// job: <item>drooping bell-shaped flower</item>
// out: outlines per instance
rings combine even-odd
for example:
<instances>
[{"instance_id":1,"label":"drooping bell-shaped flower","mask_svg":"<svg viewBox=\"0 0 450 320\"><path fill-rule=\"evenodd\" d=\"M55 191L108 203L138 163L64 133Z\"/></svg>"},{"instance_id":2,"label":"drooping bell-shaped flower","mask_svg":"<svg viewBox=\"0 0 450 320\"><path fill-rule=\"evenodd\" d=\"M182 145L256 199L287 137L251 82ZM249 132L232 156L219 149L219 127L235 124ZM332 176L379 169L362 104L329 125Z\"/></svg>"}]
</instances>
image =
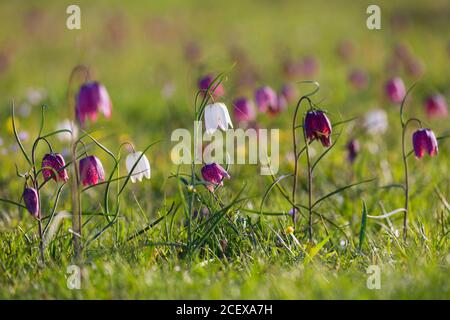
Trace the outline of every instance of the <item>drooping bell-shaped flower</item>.
<instances>
[{"instance_id":1,"label":"drooping bell-shaped flower","mask_svg":"<svg viewBox=\"0 0 450 320\"><path fill-rule=\"evenodd\" d=\"M43 157L42 164L42 173L45 180L53 179L57 182L59 181L66 182L68 179L68 174L65 168L65 163L64 159L62 155L58 153L51 153L47 154Z\"/></svg>"},{"instance_id":2,"label":"drooping bell-shaped flower","mask_svg":"<svg viewBox=\"0 0 450 320\"><path fill-rule=\"evenodd\" d=\"M431 129L423 128L414 132L412 139L413 146L415 155L419 159L423 157L426 152L431 156L438 155L438 143L434 133Z\"/></svg>"},{"instance_id":3,"label":"drooping bell-shaped flower","mask_svg":"<svg viewBox=\"0 0 450 320\"><path fill-rule=\"evenodd\" d=\"M39 218L39 199L37 191L33 188L30 188L26 187L23 192L23 197L25 205L27 209L32 216L36 218Z\"/></svg>"},{"instance_id":4,"label":"drooping bell-shaped flower","mask_svg":"<svg viewBox=\"0 0 450 320\"><path fill-rule=\"evenodd\" d=\"M268 111L269 108L276 108L278 101L276 92L271 88L268 86L264 86L256 90L255 95L255 101L260 112L264 112Z\"/></svg>"},{"instance_id":5,"label":"drooping bell-shaped flower","mask_svg":"<svg viewBox=\"0 0 450 320\"><path fill-rule=\"evenodd\" d=\"M150 179L151 175L151 171L149 162L146 156L141 154L143 153L139 151L128 154L126 160L126 167L129 175L132 171L132 173L130 177L133 184L137 181L135 180L142 181L143 177Z\"/></svg>"},{"instance_id":6,"label":"drooping bell-shaped flower","mask_svg":"<svg viewBox=\"0 0 450 320\"><path fill-rule=\"evenodd\" d=\"M391 79L386 83L386 84L385 88L387 96L391 102L395 103L399 103L402 102L403 98L405 97L406 91L405 86L403 81L400 77L396 77Z\"/></svg>"},{"instance_id":7,"label":"drooping bell-shaped flower","mask_svg":"<svg viewBox=\"0 0 450 320\"><path fill-rule=\"evenodd\" d=\"M88 119L92 121L96 121L98 116L99 112L103 113L106 118L110 118L112 110L112 104L108 93L106 89L103 85L98 82L87 82L81 86L79 92L77 96L76 105L76 114L79 121L82 125L85 123L86 119Z\"/></svg>"},{"instance_id":8,"label":"drooping bell-shaped flower","mask_svg":"<svg viewBox=\"0 0 450 320\"><path fill-rule=\"evenodd\" d=\"M80 160L79 165L79 170L81 181L84 186L89 186L94 185L105 180L105 176L103 167L101 161L97 157L93 156L88 156Z\"/></svg>"},{"instance_id":9,"label":"drooping bell-shaped flower","mask_svg":"<svg viewBox=\"0 0 450 320\"><path fill-rule=\"evenodd\" d=\"M348 142L347 147L348 155L348 159L350 163L353 163L357 156L360 150L360 146L358 141L356 139L352 139Z\"/></svg>"},{"instance_id":10,"label":"drooping bell-shaped flower","mask_svg":"<svg viewBox=\"0 0 450 320\"><path fill-rule=\"evenodd\" d=\"M315 139L319 139L323 146L327 147L331 146L331 137L332 129L331 124L329 120L325 114L321 111L310 111L306 114L304 126L307 138L311 141Z\"/></svg>"},{"instance_id":11,"label":"drooping bell-shaped flower","mask_svg":"<svg viewBox=\"0 0 450 320\"><path fill-rule=\"evenodd\" d=\"M224 131L228 129L228 127L233 128L233 126L226 105L218 102L218 103L209 104L205 108L204 113L204 117L206 132L208 135L212 134L219 128Z\"/></svg>"},{"instance_id":12,"label":"drooping bell-shaped flower","mask_svg":"<svg viewBox=\"0 0 450 320\"><path fill-rule=\"evenodd\" d=\"M239 122L247 122L255 120L256 116L255 106L251 100L244 97L235 100L233 104L233 110L234 118Z\"/></svg>"},{"instance_id":13,"label":"drooping bell-shaped flower","mask_svg":"<svg viewBox=\"0 0 450 320\"><path fill-rule=\"evenodd\" d=\"M447 103L444 96L440 94L436 94L428 97L425 102L425 109L428 116L429 117L440 117L444 118L448 116L448 108Z\"/></svg>"},{"instance_id":14,"label":"drooping bell-shaped flower","mask_svg":"<svg viewBox=\"0 0 450 320\"><path fill-rule=\"evenodd\" d=\"M212 163L210 164L206 164L206 165L202 167L201 171L203 179L208 183L206 186L210 192L214 192L214 188L217 186L223 186L223 179L225 178L230 179L230 175L228 173L223 167L216 163Z\"/></svg>"},{"instance_id":15,"label":"drooping bell-shaped flower","mask_svg":"<svg viewBox=\"0 0 450 320\"><path fill-rule=\"evenodd\" d=\"M224 96L225 92L223 85L217 81L214 84L213 82L215 78L213 75L209 74L199 79L198 84L198 88L204 93L202 94L206 94L209 87L209 92L213 97L215 99L219 98L223 96Z\"/></svg>"}]
</instances>

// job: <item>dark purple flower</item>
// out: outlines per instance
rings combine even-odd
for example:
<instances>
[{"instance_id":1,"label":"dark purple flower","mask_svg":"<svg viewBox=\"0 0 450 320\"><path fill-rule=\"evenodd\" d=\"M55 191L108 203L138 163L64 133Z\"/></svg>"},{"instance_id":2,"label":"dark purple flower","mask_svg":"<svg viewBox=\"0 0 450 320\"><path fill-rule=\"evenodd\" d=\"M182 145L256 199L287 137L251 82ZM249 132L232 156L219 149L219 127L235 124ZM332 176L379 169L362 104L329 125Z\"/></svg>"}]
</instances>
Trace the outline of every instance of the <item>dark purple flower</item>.
<instances>
[{"instance_id":1,"label":"dark purple flower","mask_svg":"<svg viewBox=\"0 0 450 320\"><path fill-rule=\"evenodd\" d=\"M239 122L247 122L255 120L256 116L256 113L254 105L252 101L244 97L243 97L236 99L233 104L233 110L234 118Z\"/></svg>"},{"instance_id":2,"label":"dark purple flower","mask_svg":"<svg viewBox=\"0 0 450 320\"><path fill-rule=\"evenodd\" d=\"M447 103L444 96L440 94L436 94L428 97L425 102L425 109L428 116L429 117L442 117L444 118L448 116L448 108Z\"/></svg>"},{"instance_id":3,"label":"dark purple flower","mask_svg":"<svg viewBox=\"0 0 450 320\"><path fill-rule=\"evenodd\" d=\"M42 173L45 180L53 179L57 182L59 181L66 182L68 179L68 175L64 165L66 165L64 159L62 155L58 153L50 153L52 154L47 154L43 157L42 164Z\"/></svg>"},{"instance_id":4,"label":"dark purple flower","mask_svg":"<svg viewBox=\"0 0 450 320\"><path fill-rule=\"evenodd\" d=\"M396 77L391 79L386 83L385 90L386 88L386 93L390 101L394 103L401 103L406 93L405 85L404 84L402 79L398 77Z\"/></svg>"},{"instance_id":5,"label":"dark purple flower","mask_svg":"<svg viewBox=\"0 0 450 320\"><path fill-rule=\"evenodd\" d=\"M352 139L348 142L347 147L348 155L348 159L350 163L353 163L355 159L359 152L360 148L358 140Z\"/></svg>"},{"instance_id":6,"label":"dark purple flower","mask_svg":"<svg viewBox=\"0 0 450 320\"><path fill-rule=\"evenodd\" d=\"M431 129L424 128L418 130L413 134L412 139L414 151L417 158L422 158L426 152L431 156L438 155L438 143L434 133Z\"/></svg>"},{"instance_id":7,"label":"dark purple flower","mask_svg":"<svg viewBox=\"0 0 450 320\"><path fill-rule=\"evenodd\" d=\"M319 139L323 146L327 147L331 146L331 137L332 129L331 124L329 120L325 114L321 111L310 111L306 114L304 126L307 138L311 141L315 139Z\"/></svg>"},{"instance_id":8,"label":"dark purple flower","mask_svg":"<svg viewBox=\"0 0 450 320\"><path fill-rule=\"evenodd\" d=\"M201 170L202 175L204 180L209 183L206 186L210 192L214 192L214 187L217 186L221 186L223 185L223 181L221 181L225 178L230 179L230 175L227 172L223 167L216 163L212 163L210 164L206 164Z\"/></svg>"},{"instance_id":9,"label":"dark purple flower","mask_svg":"<svg viewBox=\"0 0 450 320\"><path fill-rule=\"evenodd\" d=\"M350 82L355 89L360 90L366 88L368 84L368 77L367 73L360 69L355 69L350 72L350 73L348 78Z\"/></svg>"},{"instance_id":10,"label":"dark purple flower","mask_svg":"<svg viewBox=\"0 0 450 320\"><path fill-rule=\"evenodd\" d=\"M268 86L264 86L255 91L255 101L257 105L260 112L265 112L270 108L276 108L278 101L276 92L271 88Z\"/></svg>"},{"instance_id":11,"label":"dark purple flower","mask_svg":"<svg viewBox=\"0 0 450 320\"><path fill-rule=\"evenodd\" d=\"M298 93L295 86L291 84L287 83L288 84L284 84L281 89L281 95L286 99L287 103L291 103L297 100L298 94Z\"/></svg>"},{"instance_id":12,"label":"dark purple flower","mask_svg":"<svg viewBox=\"0 0 450 320\"><path fill-rule=\"evenodd\" d=\"M85 123L86 119L90 119L92 121L96 121L99 112L103 113L106 118L110 118L112 110L112 104L108 93L106 89L103 85L98 82L87 82L81 86L79 92L77 96L76 105L76 114L79 121L82 125Z\"/></svg>"},{"instance_id":13,"label":"dark purple flower","mask_svg":"<svg viewBox=\"0 0 450 320\"><path fill-rule=\"evenodd\" d=\"M214 98L215 99L222 97L225 93L225 91L223 85L217 81L213 84L212 84L215 78L213 75L209 74L199 79L198 84L198 88L204 93L202 94L206 94L209 87L209 89L211 94Z\"/></svg>"},{"instance_id":14,"label":"dark purple flower","mask_svg":"<svg viewBox=\"0 0 450 320\"><path fill-rule=\"evenodd\" d=\"M23 196L24 202L27 209L32 216L36 218L39 218L39 199L37 191L33 188L28 188L28 187L24 189Z\"/></svg>"},{"instance_id":15,"label":"dark purple flower","mask_svg":"<svg viewBox=\"0 0 450 320\"><path fill-rule=\"evenodd\" d=\"M98 158L94 156L88 156L80 160L79 165L79 170L81 181L84 186L89 186L94 185L105 180L105 176L104 171L102 164Z\"/></svg>"}]
</instances>

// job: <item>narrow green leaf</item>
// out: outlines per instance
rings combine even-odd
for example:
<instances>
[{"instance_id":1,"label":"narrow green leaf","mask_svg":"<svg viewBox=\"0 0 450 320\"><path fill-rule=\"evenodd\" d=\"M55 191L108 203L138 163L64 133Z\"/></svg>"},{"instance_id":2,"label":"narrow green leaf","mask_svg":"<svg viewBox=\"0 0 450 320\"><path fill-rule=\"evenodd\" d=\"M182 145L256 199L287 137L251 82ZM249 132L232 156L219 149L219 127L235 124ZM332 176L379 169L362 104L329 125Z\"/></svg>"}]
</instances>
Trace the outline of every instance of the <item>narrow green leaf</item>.
<instances>
[{"instance_id":1,"label":"narrow green leaf","mask_svg":"<svg viewBox=\"0 0 450 320\"><path fill-rule=\"evenodd\" d=\"M312 208L313 208L322 201L328 198L349 188L362 184L374 181L377 178L373 178L373 179L366 180L358 182L353 184L347 185L336 190L324 196L316 201L312 206Z\"/></svg>"},{"instance_id":2,"label":"narrow green leaf","mask_svg":"<svg viewBox=\"0 0 450 320\"><path fill-rule=\"evenodd\" d=\"M12 123L14 136L23 154L30 166L32 165L32 163L23 146L17 132L17 129L15 121L15 115L14 102L13 100L12 107Z\"/></svg>"},{"instance_id":3,"label":"narrow green leaf","mask_svg":"<svg viewBox=\"0 0 450 320\"><path fill-rule=\"evenodd\" d=\"M362 218L360 231L359 236L359 244L358 249L361 250L365 236L367 219L367 210L365 201L363 200Z\"/></svg>"}]
</instances>

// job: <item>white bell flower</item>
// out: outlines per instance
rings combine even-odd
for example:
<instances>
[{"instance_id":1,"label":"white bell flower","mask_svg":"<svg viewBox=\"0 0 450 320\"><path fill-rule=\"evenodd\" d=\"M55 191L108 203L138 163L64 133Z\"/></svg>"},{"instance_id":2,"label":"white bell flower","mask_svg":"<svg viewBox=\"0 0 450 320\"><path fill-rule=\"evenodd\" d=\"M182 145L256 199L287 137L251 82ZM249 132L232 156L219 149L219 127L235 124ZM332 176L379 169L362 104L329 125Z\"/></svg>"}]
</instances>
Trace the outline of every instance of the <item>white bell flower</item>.
<instances>
[{"instance_id":1,"label":"white bell flower","mask_svg":"<svg viewBox=\"0 0 450 320\"><path fill-rule=\"evenodd\" d=\"M150 165L148 160L146 156L144 155L139 159L143 152L138 151L129 154L126 159L126 167L129 175L132 170L133 174L130 176L132 183L135 183L137 178L138 181L142 181L143 177L150 179L151 173ZM134 165L136 167L133 169ZM135 165L137 161L137 165Z\"/></svg>"},{"instance_id":2,"label":"white bell flower","mask_svg":"<svg viewBox=\"0 0 450 320\"><path fill-rule=\"evenodd\" d=\"M219 128L224 131L228 129L228 127L233 128L232 122L225 104L217 102L217 103L210 104L205 107L204 114L205 126L206 130L206 134L211 135Z\"/></svg>"}]
</instances>

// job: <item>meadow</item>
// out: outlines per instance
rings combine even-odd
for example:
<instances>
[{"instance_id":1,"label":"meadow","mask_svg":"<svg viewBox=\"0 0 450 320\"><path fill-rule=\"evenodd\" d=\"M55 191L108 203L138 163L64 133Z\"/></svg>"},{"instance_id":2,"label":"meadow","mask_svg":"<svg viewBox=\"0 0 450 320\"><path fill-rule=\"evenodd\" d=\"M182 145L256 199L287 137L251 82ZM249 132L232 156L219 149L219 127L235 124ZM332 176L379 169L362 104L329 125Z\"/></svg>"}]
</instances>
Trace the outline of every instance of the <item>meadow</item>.
<instances>
[{"instance_id":1,"label":"meadow","mask_svg":"<svg viewBox=\"0 0 450 320\"><path fill-rule=\"evenodd\" d=\"M0 1L0 299L450 299L449 262L450 132L447 103L450 92L450 6L448 1L380 1L382 30L367 29L366 1L180 1L81 1L81 30L66 29L68 2L43 0L26 2ZM213 181L203 172L204 164L175 164L171 153L175 144L170 136L178 127L193 131L193 120L203 120L212 100L224 103L235 128L279 129L279 169L272 175L260 175L260 164L222 164L230 177ZM77 96L87 77L100 83L107 91L113 106L99 110L97 119L80 120L81 108ZM151 178L132 183L126 156L143 150L151 168ZM50 172L46 182L40 162L50 149L64 156L68 179L52 179L60 173ZM423 158L416 155L420 145L411 141L418 127L430 128L437 138L438 152L427 144ZM94 182L89 179L102 174L91 171L74 180L82 157L97 156L104 169L104 178ZM257 112L242 122L234 108L238 97L245 97ZM254 93L263 86L273 88L278 102L265 108ZM23 188L39 189L40 208L32 212ZM305 121L306 113L313 110L325 114L334 130L327 132L327 123ZM405 91L398 100L386 85L395 78L402 80ZM63 121L77 118L70 131L76 128L82 141L73 148L74 138ZM430 97L439 97L440 112L429 111ZM211 74L209 85L199 89L199 79ZM80 288L73 288L76 270L81 272ZM293 145L293 120L299 105L294 136L298 145ZM325 126L306 134L312 123ZM404 227L405 203L408 217L406 238ZM74 221L73 213L80 213L81 226Z\"/></svg>"}]
</instances>

